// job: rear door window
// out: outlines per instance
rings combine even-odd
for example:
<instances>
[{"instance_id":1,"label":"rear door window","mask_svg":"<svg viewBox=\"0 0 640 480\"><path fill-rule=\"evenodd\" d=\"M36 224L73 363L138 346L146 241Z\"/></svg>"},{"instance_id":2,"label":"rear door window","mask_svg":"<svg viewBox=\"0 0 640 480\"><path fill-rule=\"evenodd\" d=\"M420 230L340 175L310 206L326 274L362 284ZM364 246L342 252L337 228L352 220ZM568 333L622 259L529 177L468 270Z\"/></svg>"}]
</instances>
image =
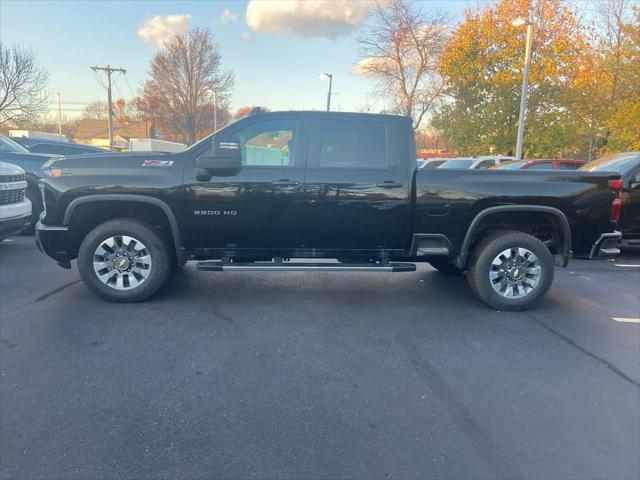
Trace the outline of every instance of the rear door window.
<instances>
[{"instance_id":1,"label":"rear door window","mask_svg":"<svg viewBox=\"0 0 640 480\"><path fill-rule=\"evenodd\" d=\"M309 159L310 165L317 168L338 169L386 169L391 167L387 153L386 127L384 122L374 121L330 120L314 120L310 129L310 138Z\"/></svg>"},{"instance_id":2,"label":"rear door window","mask_svg":"<svg viewBox=\"0 0 640 480\"><path fill-rule=\"evenodd\" d=\"M545 162L541 163L536 163L526 168L536 170L546 170L553 169L553 164L550 162Z\"/></svg>"},{"instance_id":3,"label":"rear door window","mask_svg":"<svg viewBox=\"0 0 640 480\"><path fill-rule=\"evenodd\" d=\"M562 170L576 170L581 167L581 163L567 162L559 162L559 169Z\"/></svg>"}]
</instances>

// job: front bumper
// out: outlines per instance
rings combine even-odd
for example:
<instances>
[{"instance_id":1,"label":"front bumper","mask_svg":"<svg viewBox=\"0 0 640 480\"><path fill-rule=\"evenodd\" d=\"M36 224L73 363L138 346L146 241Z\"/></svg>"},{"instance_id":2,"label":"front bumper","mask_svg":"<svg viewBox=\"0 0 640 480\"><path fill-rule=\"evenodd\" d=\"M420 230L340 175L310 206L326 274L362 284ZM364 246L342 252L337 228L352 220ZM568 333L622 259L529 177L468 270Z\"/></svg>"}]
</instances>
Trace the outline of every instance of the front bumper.
<instances>
[{"instance_id":1,"label":"front bumper","mask_svg":"<svg viewBox=\"0 0 640 480\"><path fill-rule=\"evenodd\" d=\"M52 226L43 224L41 220L37 222L35 234L37 247L43 253L54 259L62 268L70 269L70 262L71 258L69 252L69 246L72 244L68 226Z\"/></svg>"},{"instance_id":2,"label":"front bumper","mask_svg":"<svg viewBox=\"0 0 640 480\"><path fill-rule=\"evenodd\" d=\"M31 217L31 202L27 199L16 203L0 205L0 237L6 237L20 232L30 223Z\"/></svg>"},{"instance_id":3,"label":"front bumper","mask_svg":"<svg viewBox=\"0 0 640 480\"><path fill-rule=\"evenodd\" d=\"M620 250L618 247L620 241L622 237L622 233L618 231L611 232L602 234L592 246L589 257L591 259L597 257L606 257L615 256L620 254Z\"/></svg>"}]
</instances>

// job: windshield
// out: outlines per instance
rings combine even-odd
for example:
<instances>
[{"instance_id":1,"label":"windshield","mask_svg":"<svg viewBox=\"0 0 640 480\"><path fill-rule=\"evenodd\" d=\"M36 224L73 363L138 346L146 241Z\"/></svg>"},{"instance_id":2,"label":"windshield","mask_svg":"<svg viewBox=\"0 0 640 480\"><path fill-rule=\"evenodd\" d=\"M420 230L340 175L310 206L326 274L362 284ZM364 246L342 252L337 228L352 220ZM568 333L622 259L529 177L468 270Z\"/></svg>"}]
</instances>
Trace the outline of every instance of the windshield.
<instances>
[{"instance_id":1,"label":"windshield","mask_svg":"<svg viewBox=\"0 0 640 480\"><path fill-rule=\"evenodd\" d=\"M475 159L454 159L445 162L437 168L465 169L469 169Z\"/></svg>"},{"instance_id":2,"label":"windshield","mask_svg":"<svg viewBox=\"0 0 640 480\"><path fill-rule=\"evenodd\" d=\"M625 174L640 163L640 152L633 152L631 153L622 153L609 155L598 159L580 168L581 171L613 171L621 174Z\"/></svg>"},{"instance_id":3,"label":"windshield","mask_svg":"<svg viewBox=\"0 0 640 480\"><path fill-rule=\"evenodd\" d=\"M525 161L513 161L515 162L510 162L498 165L499 166L494 167L494 169L520 169L527 162Z\"/></svg>"},{"instance_id":4,"label":"windshield","mask_svg":"<svg viewBox=\"0 0 640 480\"><path fill-rule=\"evenodd\" d=\"M23 147L14 141L4 135L0 135L0 152L21 153L29 153L28 150Z\"/></svg>"}]
</instances>

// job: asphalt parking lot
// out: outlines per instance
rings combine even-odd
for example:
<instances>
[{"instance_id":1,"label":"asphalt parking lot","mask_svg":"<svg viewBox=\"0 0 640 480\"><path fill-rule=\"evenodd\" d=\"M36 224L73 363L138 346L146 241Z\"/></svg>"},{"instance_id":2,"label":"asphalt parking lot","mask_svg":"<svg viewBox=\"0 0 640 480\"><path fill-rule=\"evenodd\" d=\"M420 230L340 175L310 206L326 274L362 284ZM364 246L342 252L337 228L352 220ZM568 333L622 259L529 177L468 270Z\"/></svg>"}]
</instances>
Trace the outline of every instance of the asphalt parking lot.
<instances>
[{"instance_id":1,"label":"asphalt parking lot","mask_svg":"<svg viewBox=\"0 0 640 480\"><path fill-rule=\"evenodd\" d=\"M409 274L263 273L204 273L189 265L158 297L144 304L119 305L100 302L80 283L76 270L64 271L38 252L31 237L16 237L0 244L0 472L2 479L282 478L500 478L573 479L581 478L638 479L640 475L640 323L640 254L625 256L615 262L574 261L569 269L556 271L556 282L545 301L532 311L521 313L496 312L473 298L463 278L448 278L425 265Z\"/></svg>"}]
</instances>

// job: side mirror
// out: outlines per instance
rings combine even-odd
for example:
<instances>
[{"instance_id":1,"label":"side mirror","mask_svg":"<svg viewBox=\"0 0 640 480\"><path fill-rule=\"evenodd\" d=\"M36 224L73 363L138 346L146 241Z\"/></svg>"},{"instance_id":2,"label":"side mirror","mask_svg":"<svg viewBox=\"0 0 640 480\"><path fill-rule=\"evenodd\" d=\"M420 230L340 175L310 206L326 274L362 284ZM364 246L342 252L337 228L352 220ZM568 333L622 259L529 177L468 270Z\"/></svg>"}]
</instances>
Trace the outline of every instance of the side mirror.
<instances>
[{"instance_id":1,"label":"side mirror","mask_svg":"<svg viewBox=\"0 0 640 480\"><path fill-rule=\"evenodd\" d=\"M637 173L630 181L629 187L632 189L636 190L640 189L640 173Z\"/></svg>"},{"instance_id":2,"label":"side mirror","mask_svg":"<svg viewBox=\"0 0 640 480\"><path fill-rule=\"evenodd\" d=\"M224 176L236 174L241 168L242 164L242 157L240 143L238 139L229 137L214 137L210 148L197 158L196 162L197 174L198 177Z\"/></svg>"}]
</instances>

